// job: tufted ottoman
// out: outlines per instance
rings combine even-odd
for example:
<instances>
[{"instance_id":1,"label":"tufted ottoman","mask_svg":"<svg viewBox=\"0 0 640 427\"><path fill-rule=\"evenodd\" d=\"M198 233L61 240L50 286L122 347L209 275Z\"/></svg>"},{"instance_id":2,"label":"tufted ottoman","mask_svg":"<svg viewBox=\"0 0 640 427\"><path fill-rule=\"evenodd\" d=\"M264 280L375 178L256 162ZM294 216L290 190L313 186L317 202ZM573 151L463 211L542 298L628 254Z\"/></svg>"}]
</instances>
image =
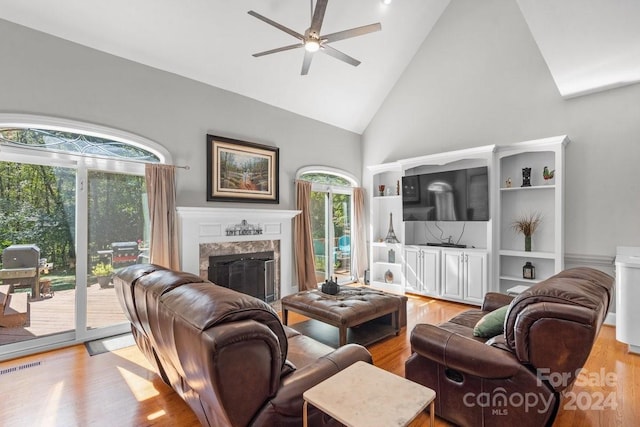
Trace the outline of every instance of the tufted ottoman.
<instances>
[{"instance_id":1,"label":"tufted ottoman","mask_svg":"<svg viewBox=\"0 0 640 427\"><path fill-rule=\"evenodd\" d=\"M391 318L391 325L393 334L397 335L401 327L406 325L406 296L392 294L364 287L350 286L341 286L340 294L336 295L327 295L318 290L305 291L283 297L281 301L283 318L283 324L288 325L288 312L292 311L333 326L339 328L339 346L346 345L348 328L355 327L371 320L387 316Z\"/></svg>"}]
</instances>

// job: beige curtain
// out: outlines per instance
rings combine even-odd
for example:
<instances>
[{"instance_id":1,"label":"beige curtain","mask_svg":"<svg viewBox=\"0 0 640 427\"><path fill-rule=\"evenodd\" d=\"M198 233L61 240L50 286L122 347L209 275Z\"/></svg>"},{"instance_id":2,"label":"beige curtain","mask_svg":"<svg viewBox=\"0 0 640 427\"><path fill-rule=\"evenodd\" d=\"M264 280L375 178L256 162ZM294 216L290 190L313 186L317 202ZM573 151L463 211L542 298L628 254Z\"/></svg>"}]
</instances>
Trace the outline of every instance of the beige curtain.
<instances>
[{"instance_id":1,"label":"beige curtain","mask_svg":"<svg viewBox=\"0 0 640 427\"><path fill-rule=\"evenodd\" d=\"M168 268L176 270L180 270L176 209L175 167L167 165L146 164L145 169L147 192L151 227L150 248L150 262Z\"/></svg>"},{"instance_id":2,"label":"beige curtain","mask_svg":"<svg viewBox=\"0 0 640 427\"><path fill-rule=\"evenodd\" d=\"M317 288L317 283L315 273L313 246L311 228L311 214L310 205L311 183L306 181L296 180L296 209L302 212L294 218L294 247L297 279L300 291Z\"/></svg>"},{"instance_id":3,"label":"beige curtain","mask_svg":"<svg viewBox=\"0 0 640 427\"><path fill-rule=\"evenodd\" d=\"M352 251L352 273L356 275L356 279L362 278L367 267L368 261L366 240L365 189L357 186L353 190L354 222L352 240L353 244Z\"/></svg>"}]
</instances>

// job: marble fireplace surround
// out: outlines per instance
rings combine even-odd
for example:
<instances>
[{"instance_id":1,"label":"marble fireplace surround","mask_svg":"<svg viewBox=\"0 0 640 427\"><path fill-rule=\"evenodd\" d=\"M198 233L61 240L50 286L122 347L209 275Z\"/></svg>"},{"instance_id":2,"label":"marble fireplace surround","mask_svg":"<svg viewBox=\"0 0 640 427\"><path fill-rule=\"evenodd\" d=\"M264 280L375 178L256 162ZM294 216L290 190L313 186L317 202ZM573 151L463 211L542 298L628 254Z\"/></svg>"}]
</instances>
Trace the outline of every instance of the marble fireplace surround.
<instances>
[{"instance_id":1,"label":"marble fireplace surround","mask_svg":"<svg viewBox=\"0 0 640 427\"><path fill-rule=\"evenodd\" d=\"M179 231L181 269L206 279L210 255L221 255L269 251L274 251L274 259L276 259L276 284L275 293L278 298L297 292L297 287L294 283L293 234L292 219L301 211L293 210L190 207L177 207ZM240 223L244 220L249 224L259 226L262 230L261 234L227 236L226 229Z\"/></svg>"}]
</instances>

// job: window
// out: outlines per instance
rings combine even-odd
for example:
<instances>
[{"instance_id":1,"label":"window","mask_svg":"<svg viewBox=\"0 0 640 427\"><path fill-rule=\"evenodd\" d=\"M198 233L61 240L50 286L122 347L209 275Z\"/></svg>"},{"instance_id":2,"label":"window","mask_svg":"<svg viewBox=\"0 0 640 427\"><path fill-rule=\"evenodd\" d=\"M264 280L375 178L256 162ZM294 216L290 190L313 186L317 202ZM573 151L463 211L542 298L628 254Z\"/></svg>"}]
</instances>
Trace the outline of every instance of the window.
<instances>
[{"instance_id":1,"label":"window","mask_svg":"<svg viewBox=\"0 0 640 427\"><path fill-rule=\"evenodd\" d=\"M299 179L312 182L311 202L311 211L312 233L316 276L318 284L331 277L337 277L339 283L352 282L354 275L351 270L352 250L351 244L353 216L352 188L357 185L356 180L347 173L332 169L320 167L308 167L299 171L297 175Z\"/></svg>"},{"instance_id":2,"label":"window","mask_svg":"<svg viewBox=\"0 0 640 427\"><path fill-rule=\"evenodd\" d=\"M149 228L143 163L164 163L169 161L168 153L155 143L131 134L88 124L44 117L0 115L0 251L11 248L8 253L25 245L38 251L37 265L23 265L23 270L36 271L26 280L9 277L12 273L3 267L11 265L10 260L2 260L2 287L11 293L28 295L29 311L14 326L0 329L0 358L37 351L64 342L81 342L128 331L129 327L117 300L111 279L99 284L99 270L110 272L145 259Z\"/></svg>"}]
</instances>

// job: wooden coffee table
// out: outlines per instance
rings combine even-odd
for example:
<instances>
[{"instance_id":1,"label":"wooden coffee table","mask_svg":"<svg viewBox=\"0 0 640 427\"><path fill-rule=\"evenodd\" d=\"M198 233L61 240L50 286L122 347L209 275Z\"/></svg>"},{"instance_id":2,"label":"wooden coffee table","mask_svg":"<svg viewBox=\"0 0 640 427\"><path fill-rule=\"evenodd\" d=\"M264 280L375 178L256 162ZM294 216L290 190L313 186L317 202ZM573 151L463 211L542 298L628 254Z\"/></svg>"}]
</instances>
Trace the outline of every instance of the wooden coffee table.
<instances>
[{"instance_id":1,"label":"wooden coffee table","mask_svg":"<svg viewBox=\"0 0 640 427\"><path fill-rule=\"evenodd\" d=\"M364 362L359 361L313 387L303 393L303 426L308 427L308 404L314 406L348 427L395 426L406 426L430 405L430 425L433 427L435 418L434 403L436 394L433 390Z\"/></svg>"}]
</instances>

